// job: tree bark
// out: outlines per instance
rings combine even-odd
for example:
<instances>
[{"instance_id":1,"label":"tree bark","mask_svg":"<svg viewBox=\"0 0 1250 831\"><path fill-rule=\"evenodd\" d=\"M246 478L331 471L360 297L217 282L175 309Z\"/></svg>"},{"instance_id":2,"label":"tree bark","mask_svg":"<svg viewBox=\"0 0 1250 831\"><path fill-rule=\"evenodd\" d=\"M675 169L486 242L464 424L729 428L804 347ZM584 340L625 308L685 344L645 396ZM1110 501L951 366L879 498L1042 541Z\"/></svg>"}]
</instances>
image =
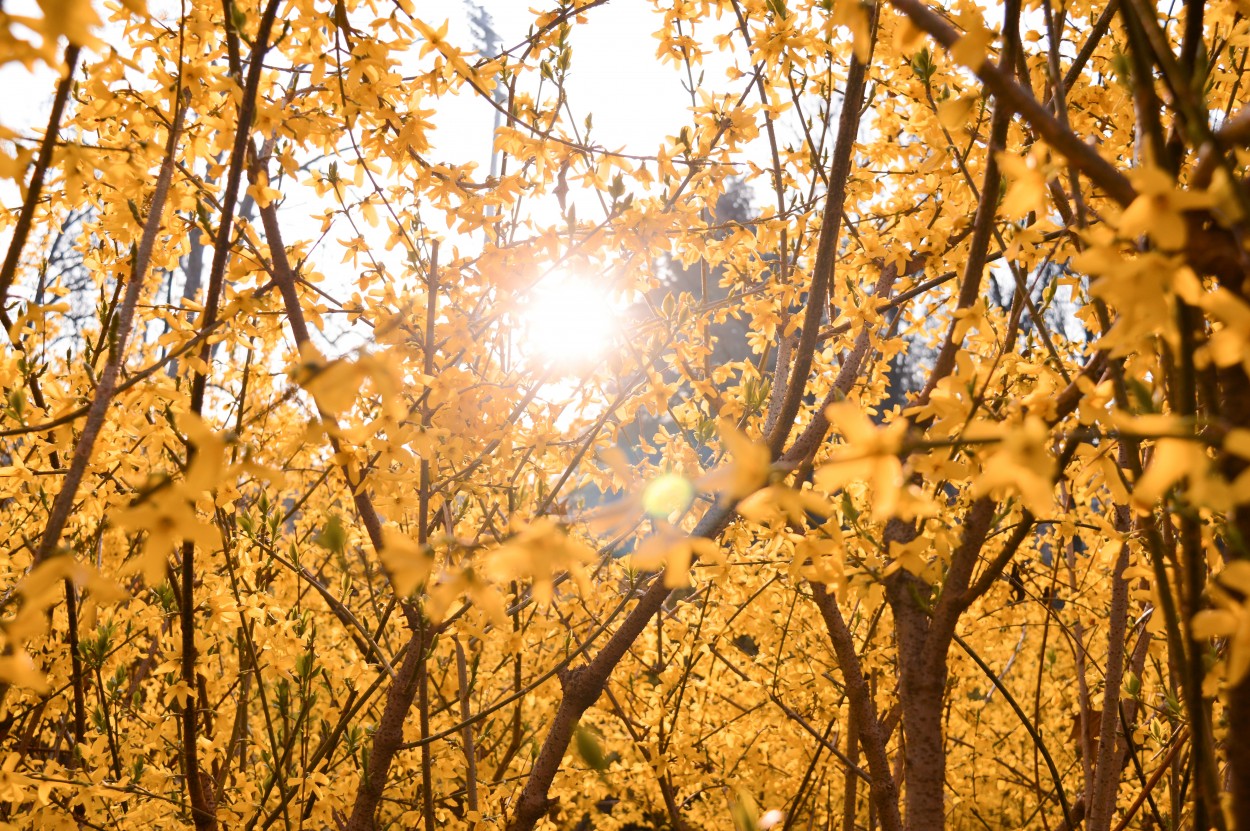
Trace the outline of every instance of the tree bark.
<instances>
[{"instance_id":1,"label":"tree bark","mask_svg":"<svg viewBox=\"0 0 1250 831\"><path fill-rule=\"evenodd\" d=\"M823 584L812 582L811 586L814 598L824 620L842 672L851 708L850 716L865 752L871 776L870 791L883 831L900 831L902 824L899 808L898 791L890 767L880 722L851 634L843 618L835 595L829 593Z\"/></svg>"},{"instance_id":2,"label":"tree bark","mask_svg":"<svg viewBox=\"0 0 1250 831\"><path fill-rule=\"evenodd\" d=\"M383 792L392 760L404 741L403 728L417 690L417 678L425 646L419 634L414 633L406 645L404 657L396 677L388 690L385 707L374 736L368 759L368 767L362 774L361 781L345 831L372 831L375 827L374 815Z\"/></svg>"}]
</instances>

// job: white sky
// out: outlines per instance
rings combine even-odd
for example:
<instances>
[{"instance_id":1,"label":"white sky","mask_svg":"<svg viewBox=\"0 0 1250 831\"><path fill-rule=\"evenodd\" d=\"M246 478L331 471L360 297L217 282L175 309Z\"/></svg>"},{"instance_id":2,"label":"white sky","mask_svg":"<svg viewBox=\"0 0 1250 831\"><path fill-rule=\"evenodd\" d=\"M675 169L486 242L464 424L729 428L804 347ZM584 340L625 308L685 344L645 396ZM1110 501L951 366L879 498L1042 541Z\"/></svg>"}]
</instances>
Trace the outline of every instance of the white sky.
<instances>
[{"instance_id":1,"label":"white sky","mask_svg":"<svg viewBox=\"0 0 1250 831\"><path fill-rule=\"evenodd\" d=\"M690 98L682 87L683 74L672 64L662 66L654 54L659 42L652 36L662 22L648 0L614 0L587 13L587 23L573 26L571 38L573 58L567 94L580 123L588 109L593 112L594 135L599 144L614 150L624 146L635 152L652 153L668 134L674 134L683 122ZM534 19L532 5L524 0L508 0L484 4L507 48L521 42ZM451 0L440 0L452 22L451 34L464 44L472 43L466 16L467 7ZM493 116L487 109L484 139L488 135ZM489 141L482 142L489 151Z\"/></svg>"}]
</instances>

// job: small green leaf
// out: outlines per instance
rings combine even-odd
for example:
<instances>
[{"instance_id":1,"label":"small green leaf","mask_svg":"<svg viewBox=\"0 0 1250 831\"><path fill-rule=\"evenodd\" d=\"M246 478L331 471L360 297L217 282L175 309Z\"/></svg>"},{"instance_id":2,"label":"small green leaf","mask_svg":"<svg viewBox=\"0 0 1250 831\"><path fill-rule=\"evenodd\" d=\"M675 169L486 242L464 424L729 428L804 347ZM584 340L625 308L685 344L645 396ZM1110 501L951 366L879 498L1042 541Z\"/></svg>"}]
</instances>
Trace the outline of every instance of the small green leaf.
<instances>
[{"instance_id":1,"label":"small green leaf","mask_svg":"<svg viewBox=\"0 0 1250 831\"><path fill-rule=\"evenodd\" d=\"M324 548L334 553L342 553L346 546L347 534L338 516L331 516L322 530L314 538L314 542Z\"/></svg>"},{"instance_id":2,"label":"small green leaf","mask_svg":"<svg viewBox=\"0 0 1250 831\"><path fill-rule=\"evenodd\" d=\"M607 770L608 763L602 748L596 736L587 728L579 723L575 732L575 740L578 753L590 768L601 773Z\"/></svg>"}]
</instances>

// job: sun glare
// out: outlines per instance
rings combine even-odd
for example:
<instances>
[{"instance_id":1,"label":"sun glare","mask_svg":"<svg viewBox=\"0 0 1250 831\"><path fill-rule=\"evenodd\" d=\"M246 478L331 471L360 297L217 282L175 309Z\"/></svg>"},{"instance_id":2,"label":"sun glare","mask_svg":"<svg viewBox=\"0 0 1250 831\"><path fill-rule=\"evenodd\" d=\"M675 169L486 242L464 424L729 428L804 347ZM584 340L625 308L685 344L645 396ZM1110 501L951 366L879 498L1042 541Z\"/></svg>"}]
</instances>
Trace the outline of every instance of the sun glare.
<instances>
[{"instance_id":1,"label":"sun glare","mask_svg":"<svg viewBox=\"0 0 1250 831\"><path fill-rule=\"evenodd\" d=\"M618 330L617 320L619 311L610 294L590 278L570 276L546 282L535 289L521 311L524 350L544 362L565 369L583 366L601 359L609 348Z\"/></svg>"}]
</instances>

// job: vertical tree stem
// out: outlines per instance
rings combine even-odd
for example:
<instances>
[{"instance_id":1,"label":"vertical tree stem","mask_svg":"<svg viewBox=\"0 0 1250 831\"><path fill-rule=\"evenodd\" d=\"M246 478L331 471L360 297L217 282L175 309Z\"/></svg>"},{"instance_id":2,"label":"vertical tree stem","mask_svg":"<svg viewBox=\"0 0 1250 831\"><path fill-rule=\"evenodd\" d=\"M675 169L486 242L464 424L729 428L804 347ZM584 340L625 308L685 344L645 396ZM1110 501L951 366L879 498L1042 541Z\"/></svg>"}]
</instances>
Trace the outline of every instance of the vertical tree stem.
<instances>
[{"instance_id":1,"label":"vertical tree stem","mask_svg":"<svg viewBox=\"0 0 1250 831\"><path fill-rule=\"evenodd\" d=\"M66 67L65 74L58 83L49 119L34 168L3 264L0 268L0 313L3 313L8 293L15 279L23 250L31 229L35 212L42 195L43 184L53 158L61 121L73 82L73 77L80 47L72 42L67 45L64 54Z\"/></svg>"}]
</instances>

